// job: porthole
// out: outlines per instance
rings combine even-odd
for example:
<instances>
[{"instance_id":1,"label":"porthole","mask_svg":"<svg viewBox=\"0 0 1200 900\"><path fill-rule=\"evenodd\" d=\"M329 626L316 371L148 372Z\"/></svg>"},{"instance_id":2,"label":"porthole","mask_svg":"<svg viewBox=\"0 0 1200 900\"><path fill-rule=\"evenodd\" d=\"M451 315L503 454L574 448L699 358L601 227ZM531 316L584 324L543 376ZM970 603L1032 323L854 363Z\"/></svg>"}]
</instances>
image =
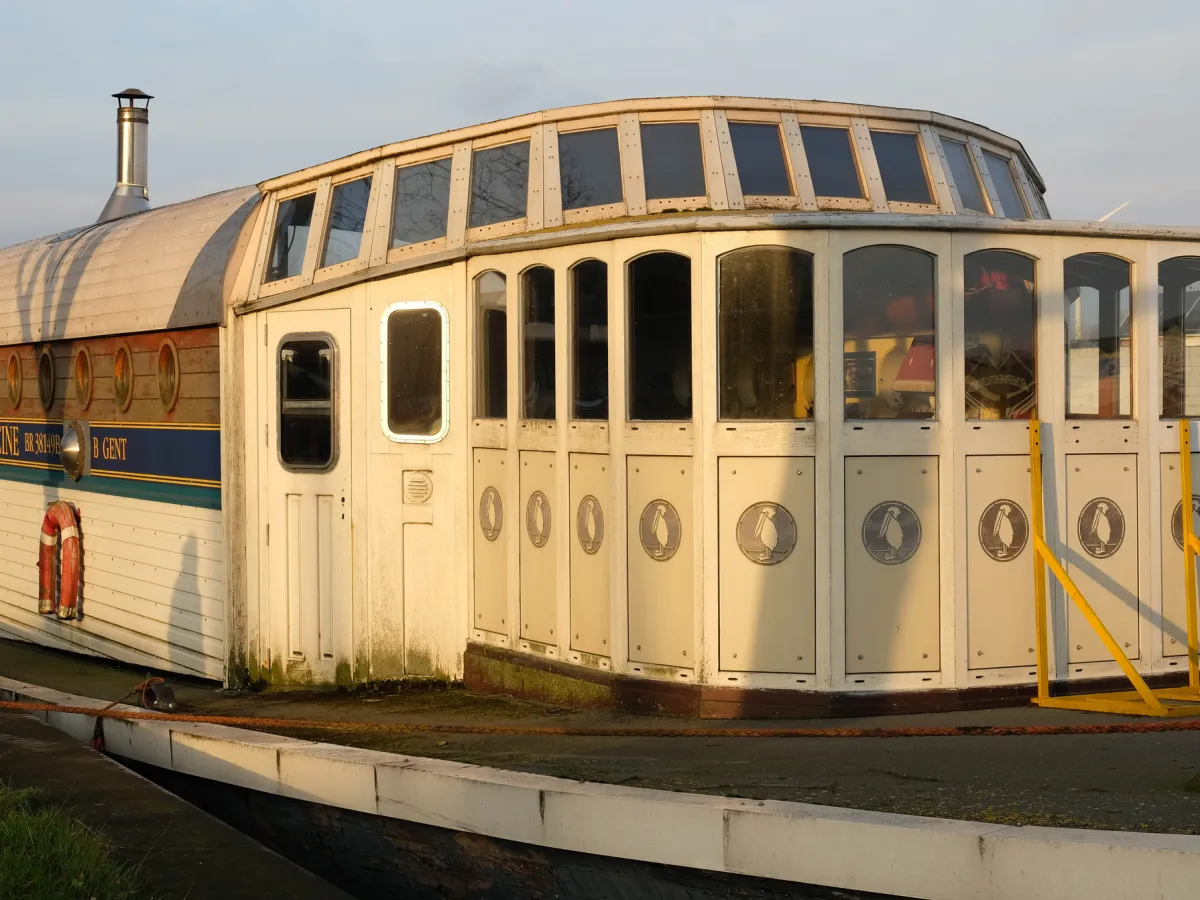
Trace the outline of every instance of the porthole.
<instances>
[{"instance_id":1,"label":"porthole","mask_svg":"<svg viewBox=\"0 0 1200 900\"><path fill-rule=\"evenodd\" d=\"M114 397L118 411L124 411L128 409L133 397L133 383L134 379L132 355L127 344L122 343L118 346L114 356L113 371L113 385Z\"/></svg>"},{"instance_id":2,"label":"porthole","mask_svg":"<svg viewBox=\"0 0 1200 900\"><path fill-rule=\"evenodd\" d=\"M41 352L38 363L37 376L39 399L44 410L49 411L53 404L55 396L55 383L54 358L50 347L46 345Z\"/></svg>"},{"instance_id":3,"label":"porthole","mask_svg":"<svg viewBox=\"0 0 1200 900\"><path fill-rule=\"evenodd\" d=\"M93 383L90 353L86 347L80 347L75 354L73 369L73 378L75 397L79 410L85 410L89 407L92 397L92 387Z\"/></svg>"},{"instance_id":4,"label":"porthole","mask_svg":"<svg viewBox=\"0 0 1200 900\"><path fill-rule=\"evenodd\" d=\"M23 378L20 356L14 351L9 357L7 369L7 382L8 396L11 406L15 409L19 407L22 398Z\"/></svg>"},{"instance_id":5,"label":"porthole","mask_svg":"<svg viewBox=\"0 0 1200 900\"><path fill-rule=\"evenodd\" d=\"M178 351L173 341L168 338L162 344L159 349L157 361L157 379L159 396L164 412L170 412L176 405L179 393L179 360Z\"/></svg>"}]
</instances>

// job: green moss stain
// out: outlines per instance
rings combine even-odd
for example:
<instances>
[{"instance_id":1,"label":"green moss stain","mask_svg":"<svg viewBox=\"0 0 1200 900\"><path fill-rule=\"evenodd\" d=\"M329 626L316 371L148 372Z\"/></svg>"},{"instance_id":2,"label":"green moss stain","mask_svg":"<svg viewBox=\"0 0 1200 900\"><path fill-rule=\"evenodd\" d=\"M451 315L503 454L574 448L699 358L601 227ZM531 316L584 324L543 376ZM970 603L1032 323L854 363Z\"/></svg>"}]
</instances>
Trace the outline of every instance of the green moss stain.
<instances>
[{"instance_id":1,"label":"green moss stain","mask_svg":"<svg viewBox=\"0 0 1200 900\"><path fill-rule=\"evenodd\" d=\"M334 683L341 688L348 688L353 686L354 682L350 662L343 660L337 663L335 670Z\"/></svg>"},{"instance_id":2,"label":"green moss stain","mask_svg":"<svg viewBox=\"0 0 1200 900\"><path fill-rule=\"evenodd\" d=\"M477 656L472 659L470 664L476 678L493 690L557 705L591 707L608 705L611 701L609 687L548 672L531 669L503 661Z\"/></svg>"}]
</instances>

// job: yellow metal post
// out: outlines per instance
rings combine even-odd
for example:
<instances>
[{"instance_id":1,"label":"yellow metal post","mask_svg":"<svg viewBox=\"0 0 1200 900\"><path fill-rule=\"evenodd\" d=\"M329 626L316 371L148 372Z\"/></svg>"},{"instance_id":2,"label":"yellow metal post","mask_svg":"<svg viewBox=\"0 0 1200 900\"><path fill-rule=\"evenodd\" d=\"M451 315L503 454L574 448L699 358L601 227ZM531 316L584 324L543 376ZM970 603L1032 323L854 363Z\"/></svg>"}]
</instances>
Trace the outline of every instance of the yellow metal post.
<instances>
[{"instance_id":1,"label":"yellow metal post","mask_svg":"<svg viewBox=\"0 0 1200 900\"><path fill-rule=\"evenodd\" d=\"M1185 572L1186 619L1189 675L1189 687L1196 692L1200 692L1200 651L1198 651L1196 594L1195 557L1197 539L1193 532L1192 490L1190 420L1184 419L1179 422L1181 485L1181 518Z\"/></svg>"},{"instance_id":2,"label":"yellow metal post","mask_svg":"<svg viewBox=\"0 0 1200 900\"><path fill-rule=\"evenodd\" d=\"M1049 699L1049 669L1046 582L1044 564L1038 546L1044 546L1043 485L1040 422L1036 417L1030 420L1031 514L1035 553L1032 553L1034 573L1037 681L1039 699Z\"/></svg>"},{"instance_id":3,"label":"yellow metal post","mask_svg":"<svg viewBox=\"0 0 1200 900\"><path fill-rule=\"evenodd\" d=\"M1041 556L1094 630L1153 714L1162 714L1163 708L1161 703L1134 667L1132 663L1092 608L1068 574L1052 553L1040 535L1035 535L1034 544L1036 553Z\"/></svg>"}]
</instances>

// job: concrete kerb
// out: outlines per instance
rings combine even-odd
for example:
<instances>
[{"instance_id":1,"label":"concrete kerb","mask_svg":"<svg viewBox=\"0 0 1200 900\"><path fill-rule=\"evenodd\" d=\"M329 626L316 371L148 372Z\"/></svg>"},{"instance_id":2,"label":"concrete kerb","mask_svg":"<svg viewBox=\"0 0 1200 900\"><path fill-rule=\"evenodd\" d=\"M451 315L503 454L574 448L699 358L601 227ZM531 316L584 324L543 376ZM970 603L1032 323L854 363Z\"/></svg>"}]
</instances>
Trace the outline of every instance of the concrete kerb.
<instances>
[{"instance_id":1,"label":"concrete kerb","mask_svg":"<svg viewBox=\"0 0 1200 900\"><path fill-rule=\"evenodd\" d=\"M217 725L110 719L104 723L106 746L115 755L179 772L312 802L535 845L606 856L935 900L1028 900L1072 898L1104 900L1141 896L1191 898L1200 879L1200 837L1173 835L994 825L777 801L757 801L590 783L294 739ZM0 695L6 699L102 708L104 703L0 677ZM50 713L41 717L81 741L90 741L95 721L89 716Z\"/></svg>"}]
</instances>

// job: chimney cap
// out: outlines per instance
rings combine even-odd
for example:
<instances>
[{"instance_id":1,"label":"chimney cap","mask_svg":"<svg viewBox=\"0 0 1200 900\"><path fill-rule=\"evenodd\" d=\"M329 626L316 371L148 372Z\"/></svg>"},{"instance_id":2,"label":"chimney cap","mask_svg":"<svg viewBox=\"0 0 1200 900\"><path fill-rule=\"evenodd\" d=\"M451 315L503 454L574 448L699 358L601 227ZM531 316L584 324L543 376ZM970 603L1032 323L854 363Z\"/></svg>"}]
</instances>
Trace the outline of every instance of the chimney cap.
<instances>
[{"instance_id":1,"label":"chimney cap","mask_svg":"<svg viewBox=\"0 0 1200 900\"><path fill-rule=\"evenodd\" d=\"M137 88L130 88L121 92L110 95L119 100L119 105L121 100L129 100L129 105L133 106L136 100L145 100L148 108L149 101L153 99L153 95L149 95Z\"/></svg>"}]
</instances>

